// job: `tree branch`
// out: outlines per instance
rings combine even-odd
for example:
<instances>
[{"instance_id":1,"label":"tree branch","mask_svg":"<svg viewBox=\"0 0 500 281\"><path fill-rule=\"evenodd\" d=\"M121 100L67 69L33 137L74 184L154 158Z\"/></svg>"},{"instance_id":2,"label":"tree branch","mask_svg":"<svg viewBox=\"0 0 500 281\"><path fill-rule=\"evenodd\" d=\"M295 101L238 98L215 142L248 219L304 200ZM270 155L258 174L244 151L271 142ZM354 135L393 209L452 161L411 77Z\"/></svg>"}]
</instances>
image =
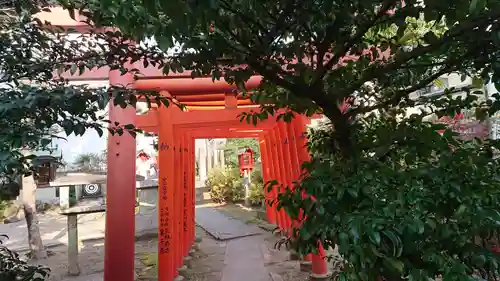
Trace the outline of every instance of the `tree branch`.
<instances>
[{"instance_id":1,"label":"tree branch","mask_svg":"<svg viewBox=\"0 0 500 281\"><path fill-rule=\"evenodd\" d=\"M232 8L230 3L229 3L225 0L221 0L221 3L224 4L223 7L225 9L237 16L242 18L247 24L250 23L257 26L262 32L267 32L268 30L258 21L254 19L253 19L246 14L241 12L236 9Z\"/></svg>"},{"instance_id":2,"label":"tree branch","mask_svg":"<svg viewBox=\"0 0 500 281\"><path fill-rule=\"evenodd\" d=\"M349 116L354 116L365 113L375 110L398 104L403 98L411 93L416 91L428 85L443 75L452 71L453 71L454 67L443 67L442 69L431 75L425 79L422 80L418 83L408 88L395 92L393 97L383 102L371 106L363 107L359 107L351 110L346 114Z\"/></svg>"},{"instance_id":3,"label":"tree branch","mask_svg":"<svg viewBox=\"0 0 500 281\"><path fill-rule=\"evenodd\" d=\"M278 33L281 33L282 29L286 29L286 23L285 21L288 16L292 13L296 6L296 0L288 0L292 2L290 3L289 3L285 10L282 11L282 12L279 16L274 27L269 32L266 36L266 42L270 42L268 44L275 38Z\"/></svg>"},{"instance_id":4,"label":"tree branch","mask_svg":"<svg viewBox=\"0 0 500 281\"><path fill-rule=\"evenodd\" d=\"M440 48L448 42L456 42L455 37L461 35L467 31L477 27L482 27L486 28L490 23L491 21L495 21L500 15L500 9L496 9L486 13L481 17L477 18L473 18L461 24L450 30L433 44L426 45L418 47L408 52L400 50L400 52L394 55L392 62L388 63L383 62L376 64L374 63L371 68L365 71L363 76L359 80L343 91L343 95L347 95L363 85L367 81L373 80L387 73L398 69L405 63L413 59Z\"/></svg>"},{"instance_id":5,"label":"tree branch","mask_svg":"<svg viewBox=\"0 0 500 281\"><path fill-rule=\"evenodd\" d=\"M347 53L352 47L357 42L365 35L367 31L375 25L380 18L388 12L399 0L387 0L383 5L378 13L374 17L374 18L364 25L359 27L359 29L353 37L352 37L343 44L340 49L335 49L333 52L333 56L329 60L324 66L320 65L320 71L318 76L318 80L321 80L328 70L332 68L336 64L337 64L340 58L344 57ZM321 44L323 45L329 41L327 36ZM328 36L328 34L325 35Z\"/></svg>"}]
</instances>

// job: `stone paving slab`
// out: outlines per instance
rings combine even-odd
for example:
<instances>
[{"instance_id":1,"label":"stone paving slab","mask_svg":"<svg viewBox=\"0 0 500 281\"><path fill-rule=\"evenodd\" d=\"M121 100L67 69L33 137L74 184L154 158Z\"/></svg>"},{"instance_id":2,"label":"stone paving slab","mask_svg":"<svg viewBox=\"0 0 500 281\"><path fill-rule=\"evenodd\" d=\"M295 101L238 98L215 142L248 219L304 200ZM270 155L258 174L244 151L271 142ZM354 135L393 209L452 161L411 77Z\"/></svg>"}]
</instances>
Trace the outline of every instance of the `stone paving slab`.
<instances>
[{"instance_id":1,"label":"stone paving slab","mask_svg":"<svg viewBox=\"0 0 500 281\"><path fill-rule=\"evenodd\" d=\"M196 224L205 230L217 240L228 240L243 237L262 234L265 231L254 225L249 225L235 219L229 217L218 211L215 207L207 206L200 206L196 208Z\"/></svg>"},{"instance_id":2,"label":"stone paving slab","mask_svg":"<svg viewBox=\"0 0 500 281\"><path fill-rule=\"evenodd\" d=\"M262 281L273 281L268 271L265 267L263 254L261 250L261 246L264 242L262 236L251 236L232 240L228 242L226 250L225 262L225 266L222 273L222 281L239 281L243 280Z\"/></svg>"}]
</instances>

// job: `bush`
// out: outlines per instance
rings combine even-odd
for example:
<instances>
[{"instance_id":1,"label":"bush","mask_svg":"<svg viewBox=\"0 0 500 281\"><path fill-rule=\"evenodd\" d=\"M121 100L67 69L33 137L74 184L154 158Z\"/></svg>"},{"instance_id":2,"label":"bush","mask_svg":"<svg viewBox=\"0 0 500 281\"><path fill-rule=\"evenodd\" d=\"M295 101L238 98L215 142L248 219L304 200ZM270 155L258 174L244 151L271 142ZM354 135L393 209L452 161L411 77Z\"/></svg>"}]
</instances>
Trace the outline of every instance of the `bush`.
<instances>
[{"instance_id":1,"label":"bush","mask_svg":"<svg viewBox=\"0 0 500 281\"><path fill-rule=\"evenodd\" d=\"M15 280L38 281L43 281L48 279L50 271L50 269L46 267L38 265L33 265L29 264L25 261L21 260L18 254L10 250L4 246L0 246L0 274L0 280ZM4 242L1 239L8 239L7 235L0 235L0 244L0 245Z\"/></svg>"},{"instance_id":2,"label":"bush","mask_svg":"<svg viewBox=\"0 0 500 281\"><path fill-rule=\"evenodd\" d=\"M264 193L264 184L261 170L260 166L256 166L254 170L251 174L251 184L249 198L250 203L255 206L260 205L262 204L265 198Z\"/></svg>"},{"instance_id":3,"label":"bush","mask_svg":"<svg viewBox=\"0 0 500 281\"><path fill-rule=\"evenodd\" d=\"M264 196L264 185L261 183L252 183L250 188L249 199L251 205L254 206L262 205L265 197Z\"/></svg>"},{"instance_id":4,"label":"bush","mask_svg":"<svg viewBox=\"0 0 500 281\"><path fill-rule=\"evenodd\" d=\"M217 203L232 203L244 200L244 191L243 178L238 168L230 168L228 169L215 169L210 172L206 183L209 187L212 200ZM260 205L264 199L263 181L260 169L260 167L256 167L254 171L251 174L252 180L250 189L249 200L252 205Z\"/></svg>"},{"instance_id":5,"label":"bush","mask_svg":"<svg viewBox=\"0 0 500 281\"><path fill-rule=\"evenodd\" d=\"M343 271L337 278L350 281L401 280L419 281L430 280L445 280L454 281L477 280L481 277L487 280L495 280L500 274L500 255L494 243L500 230L500 159L493 157L494 146L500 145L500 141L460 141L448 130L442 136L435 131L441 127L428 123L392 122L382 119L380 123L372 122L366 132L357 136L361 144L383 143L372 150L367 149L353 159L342 158L337 153L321 151L307 167L309 173L296 187L296 193L290 192L280 198L287 212L293 219L297 219L302 209L306 218L292 244L297 251L304 254L313 251L319 239L325 247L336 247L343 260ZM394 144L397 137L405 141L391 146L386 143ZM312 135L310 141L325 141ZM302 198L302 191L314 197Z\"/></svg>"},{"instance_id":6,"label":"bush","mask_svg":"<svg viewBox=\"0 0 500 281\"><path fill-rule=\"evenodd\" d=\"M217 203L230 202L234 202L242 200L244 196L244 191L242 187L242 179L239 170L240 169L232 168L230 169L215 169L210 172L206 183L210 190L210 194L213 201Z\"/></svg>"},{"instance_id":7,"label":"bush","mask_svg":"<svg viewBox=\"0 0 500 281\"><path fill-rule=\"evenodd\" d=\"M5 218L6 220L5 214L5 210L10 206L11 202L12 201L4 201L0 200L0 223L4 221Z\"/></svg>"}]
</instances>

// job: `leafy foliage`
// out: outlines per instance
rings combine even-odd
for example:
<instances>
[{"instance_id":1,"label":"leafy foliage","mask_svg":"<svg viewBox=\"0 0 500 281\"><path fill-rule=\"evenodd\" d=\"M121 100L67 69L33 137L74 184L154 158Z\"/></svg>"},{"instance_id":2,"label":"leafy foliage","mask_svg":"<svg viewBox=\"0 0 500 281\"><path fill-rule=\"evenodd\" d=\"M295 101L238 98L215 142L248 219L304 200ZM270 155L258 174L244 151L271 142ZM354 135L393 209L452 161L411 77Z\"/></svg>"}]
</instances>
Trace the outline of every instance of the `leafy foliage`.
<instances>
[{"instance_id":1,"label":"leafy foliage","mask_svg":"<svg viewBox=\"0 0 500 281\"><path fill-rule=\"evenodd\" d=\"M315 151L300 184L280 197L280 205L296 220L302 210L307 218L292 240L293 245L304 254L314 250L320 241L326 246L337 245L344 260L344 272L338 277L343 280L424 280L440 278L444 280L467 280L480 276L491 279L498 268L498 255L479 243L498 231L498 160L492 157L495 141L460 140L448 129L441 135L435 130L443 130L445 125L429 123L423 119L434 113L438 117L458 114L471 109L480 121L498 111L500 95L481 100L482 92L469 88L447 89L442 97L418 98L414 93L446 74L455 73L478 81L499 83L500 0L466 0L420 1L364 0L346 1L296 0L254 1L249 0L177 1L71 0L67 6L81 10L98 26L118 26L123 33L137 40L154 36L159 48L166 51L172 47L171 56L158 66L166 73L190 71L193 76L223 77L261 105L260 111L247 113L241 119L254 123L275 115L278 109L284 110L276 117L289 121L295 112L309 115L321 112L331 121L331 128L321 136L311 136L311 146ZM263 82L258 89L247 92L243 83L253 75L262 75ZM410 115L410 109L416 109L417 115ZM310 196L302 199L302 190ZM451 95L462 90L465 94Z\"/></svg>"},{"instance_id":2,"label":"leafy foliage","mask_svg":"<svg viewBox=\"0 0 500 281\"><path fill-rule=\"evenodd\" d=\"M243 184L243 179L238 168L227 168L225 169L219 168L211 170L208 176L207 183L210 189L211 199L217 203L230 203L242 201L244 199L245 191ZM250 176L252 176L250 189L249 200L252 205L260 205L264 199L264 185L260 169L255 169Z\"/></svg>"},{"instance_id":3,"label":"leafy foliage","mask_svg":"<svg viewBox=\"0 0 500 281\"><path fill-rule=\"evenodd\" d=\"M264 80L259 90L255 91L251 98L262 104L261 112L251 113L247 121L256 122L260 119L267 118L279 108L283 108L310 115L321 111L332 121L338 130L334 141L347 154L354 150L350 140L354 133L350 128L351 117L397 105L408 100L409 94L428 85L442 75L453 72L478 75L485 80L498 81L498 50L500 3L496 1L435 1L425 0L393 1L389 0L325 1L318 0L298 1L291 0L275 1L227 0L201 1L124 1L120 0L94 1L71 0L68 7L78 9L98 26L117 26L126 34L139 40L153 36L162 50L171 49L172 54L162 67L165 73L189 70L193 76L211 75L215 80L224 77L228 82L237 84L246 93L243 82L253 75L262 75ZM342 115L339 107L343 100L355 96L357 100L349 114ZM288 111L282 117L288 120L292 112Z\"/></svg>"},{"instance_id":4,"label":"leafy foliage","mask_svg":"<svg viewBox=\"0 0 500 281\"><path fill-rule=\"evenodd\" d=\"M463 280L479 276L489 280L498 274L498 264L500 257L497 253L499 226L499 160L492 155L498 141L461 140L454 138L450 128L441 136L436 130L443 129L443 125L423 122L417 116L399 121L393 119L374 117L365 119L373 121L365 125L359 136L360 142L372 144L372 148L364 151L360 157L352 161L342 161L337 154L323 154L307 166L308 175L296 187L298 191L304 191L311 196L303 200L301 192L289 192L281 197L281 205L297 220L301 209L307 217L293 242L304 254L311 251L319 239L325 246L337 247L344 260L344 272L340 275L340 279L375 280L380 276L392 281L407 276L412 280L422 280L440 276L445 280Z\"/></svg>"},{"instance_id":5,"label":"leafy foliage","mask_svg":"<svg viewBox=\"0 0 500 281\"><path fill-rule=\"evenodd\" d=\"M210 171L206 182L210 189L210 194L213 201L217 203L228 202L234 202L242 200L244 196L244 191L242 187L242 179L238 168L231 168L225 169L221 168L217 168Z\"/></svg>"},{"instance_id":6,"label":"leafy foliage","mask_svg":"<svg viewBox=\"0 0 500 281\"><path fill-rule=\"evenodd\" d=\"M238 167L238 153L242 150L247 148L251 148L254 153L254 158L259 160L260 156L259 144L257 140L252 138L231 138L227 140L225 146L223 147L225 159L225 163L230 167L234 167L234 168Z\"/></svg>"},{"instance_id":7,"label":"leafy foliage","mask_svg":"<svg viewBox=\"0 0 500 281\"><path fill-rule=\"evenodd\" d=\"M98 31L71 37L64 29L33 19L33 15L43 10L47 10L47 4L24 1L17 1L14 9L0 9L0 69L2 73L0 80L0 161L0 177L4 183L3 187L10 194L15 194L19 187L18 182L19 177L31 175L34 171L31 160L35 157L29 153L34 150L45 150L54 138L62 138L54 132L63 131L67 135L73 134L79 136L83 135L87 130L94 130L101 136L106 132L122 134L126 131L134 135L139 131L130 124L110 124L104 112L111 98L115 105L123 107L136 105L138 98L145 97L149 104L155 103L167 106L171 100L161 97L156 93L144 92L128 89L126 85L115 85L109 88L70 84L65 78L71 75L80 75L87 70L105 67L125 73L133 70L122 67L131 58L137 60L141 58L146 62L150 59L163 56L162 52L154 48L147 48L129 44L130 40L119 32L106 31Z\"/></svg>"},{"instance_id":8,"label":"leafy foliage","mask_svg":"<svg viewBox=\"0 0 500 281\"><path fill-rule=\"evenodd\" d=\"M21 260L18 254L10 250L6 247L1 245L3 241L0 240L0 280L17 280L38 281L42 281L47 279L50 273L50 269L46 267L42 266L29 264L25 261ZM8 239L7 235L0 235L1 239Z\"/></svg>"},{"instance_id":9,"label":"leafy foliage","mask_svg":"<svg viewBox=\"0 0 500 281\"><path fill-rule=\"evenodd\" d=\"M251 183L249 195L249 200L252 205L262 205L265 199L264 188L264 183L262 175L261 166L257 165L251 173Z\"/></svg>"},{"instance_id":10,"label":"leafy foliage","mask_svg":"<svg viewBox=\"0 0 500 281\"><path fill-rule=\"evenodd\" d=\"M5 200L0 200L0 222L4 223L3 222L6 217L5 214L5 210L11 205L11 201Z\"/></svg>"}]
</instances>

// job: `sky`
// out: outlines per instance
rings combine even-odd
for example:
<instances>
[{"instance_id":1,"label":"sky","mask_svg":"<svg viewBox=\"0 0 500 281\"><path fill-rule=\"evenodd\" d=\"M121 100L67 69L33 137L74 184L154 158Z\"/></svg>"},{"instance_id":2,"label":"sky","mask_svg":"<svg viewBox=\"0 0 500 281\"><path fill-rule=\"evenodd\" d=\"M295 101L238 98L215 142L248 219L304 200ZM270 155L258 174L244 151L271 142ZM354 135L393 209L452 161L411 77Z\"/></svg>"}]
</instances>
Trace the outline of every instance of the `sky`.
<instances>
[{"instance_id":1,"label":"sky","mask_svg":"<svg viewBox=\"0 0 500 281\"><path fill-rule=\"evenodd\" d=\"M107 148L107 140L106 136L100 137L95 131L91 130L86 132L83 136L77 136L71 135L64 140L60 139L56 139L53 143L58 146L60 152L62 152L63 158L66 163L73 163L78 155L90 153L100 153ZM151 143L151 139L145 138L139 135L136 140L137 144L137 150L142 148L149 152L152 148ZM204 144L204 140L196 140L196 146L198 147Z\"/></svg>"},{"instance_id":2,"label":"sky","mask_svg":"<svg viewBox=\"0 0 500 281\"><path fill-rule=\"evenodd\" d=\"M76 157L81 154L92 153L100 153L106 148L107 144L107 140L104 136L100 137L95 131L91 130L86 132L83 136L79 136L71 135L65 138L67 140L58 139L53 141L54 145L58 146L63 155L63 158L66 163L73 163Z\"/></svg>"}]
</instances>

